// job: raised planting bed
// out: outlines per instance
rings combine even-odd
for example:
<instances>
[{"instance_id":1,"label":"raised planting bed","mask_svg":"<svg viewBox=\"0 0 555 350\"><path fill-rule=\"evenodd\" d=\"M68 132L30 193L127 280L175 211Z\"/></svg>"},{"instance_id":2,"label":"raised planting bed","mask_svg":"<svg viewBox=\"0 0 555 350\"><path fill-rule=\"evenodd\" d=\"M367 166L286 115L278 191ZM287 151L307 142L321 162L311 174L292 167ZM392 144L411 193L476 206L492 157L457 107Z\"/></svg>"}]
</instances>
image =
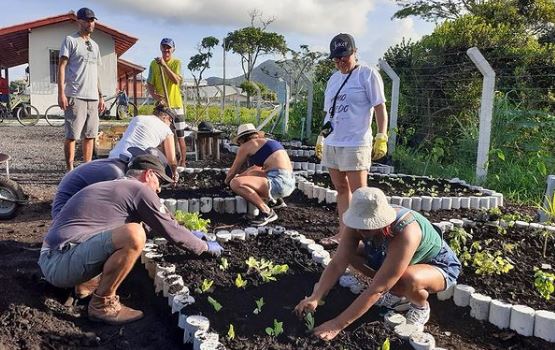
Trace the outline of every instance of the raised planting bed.
<instances>
[{"instance_id":1,"label":"raised planting bed","mask_svg":"<svg viewBox=\"0 0 555 350\"><path fill-rule=\"evenodd\" d=\"M292 312L294 307L312 288L323 268L313 261L307 251L282 234L262 234L245 240L233 240L225 244L226 249L225 260L197 260L170 247L164 252L163 260L176 265L176 273L183 278L196 302L182 309L180 316L181 320L190 315L205 315L210 321L210 331L217 333L220 341L227 349L335 349L339 348L358 349L378 348L388 337L396 349L409 349L393 333L382 326L382 318L377 310L370 312L362 319L351 326L333 343L329 344L309 335L304 320L298 320ZM332 318L343 310L355 297L349 289L338 286L327 297L328 303L319 307L316 317L316 324ZM264 260L276 266L287 264L287 269L282 273L270 276L273 280L265 282L258 271L246 265L250 257L260 263ZM281 323L282 332L276 336L268 334L267 328L274 329L274 320ZM238 288L236 281L239 274L246 285ZM228 336L231 324L235 333L234 338ZM216 302L222 308L215 311Z\"/></svg>"},{"instance_id":2,"label":"raised planting bed","mask_svg":"<svg viewBox=\"0 0 555 350\"><path fill-rule=\"evenodd\" d=\"M430 211L458 209L478 209L482 208L487 209L503 205L503 195L481 187L468 185L463 181L455 178L451 180L409 175L397 174L384 175L380 174L368 174L368 186L381 188L388 198L389 202L419 211ZM336 192L333 187L329 174L307 174L300 171L301 175L306 176L306 181L299 179L297 186L310 199L317 198L319 202L332 203L336 201Z\"/></svg>"}]
</instances>

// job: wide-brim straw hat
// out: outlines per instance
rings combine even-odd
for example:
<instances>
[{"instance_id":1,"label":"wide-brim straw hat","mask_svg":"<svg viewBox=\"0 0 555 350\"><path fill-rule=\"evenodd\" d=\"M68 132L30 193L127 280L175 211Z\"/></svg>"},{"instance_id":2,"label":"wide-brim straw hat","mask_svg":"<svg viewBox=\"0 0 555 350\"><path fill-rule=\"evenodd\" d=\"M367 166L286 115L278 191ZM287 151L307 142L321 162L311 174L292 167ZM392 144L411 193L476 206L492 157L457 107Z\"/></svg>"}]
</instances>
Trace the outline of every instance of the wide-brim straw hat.
<instances>
[{"instance_id":1,"label":"wide-brim straw hat","mask_svg":"<svg viewBox=\"0 0 555 350\"><path fill-rule=\"evenodd\" d=\"M345 212L343 216L343 221L346 226L356 229L371 230L384 228L394 222L396 215L396 210L390 206L385 195L380 189L371 187L363 187L356 190L353 194L349 207Z\"/></svg>"},{"instance_id":2,"label":"wide-brim straw hat","mask_svg":"<svg viewBox=\"0 0 555 350\"><path fill-rule=\"evenodd\" d=\"M232 140L233 143L237 144L238 139L239 139L244 136L256 133L260 136L263 137L265 133L262 131L257 130L255 126L251 123L245 123L247 124L243 124L239 125L238 129L237 134Z\"/></svg>"}]
</instances>

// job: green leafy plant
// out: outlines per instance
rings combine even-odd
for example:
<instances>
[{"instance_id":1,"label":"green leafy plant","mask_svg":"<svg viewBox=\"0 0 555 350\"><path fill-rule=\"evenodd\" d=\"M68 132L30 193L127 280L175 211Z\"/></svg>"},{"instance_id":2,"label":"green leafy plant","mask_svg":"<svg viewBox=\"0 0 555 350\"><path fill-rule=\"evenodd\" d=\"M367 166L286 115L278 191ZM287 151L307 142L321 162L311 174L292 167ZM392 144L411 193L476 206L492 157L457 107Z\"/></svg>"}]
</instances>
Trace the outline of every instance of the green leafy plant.
<instances>
[{"instance_id":1,"label":"green leafy plant","mask_svg":"<svg viewBox=\"0 0 555 350\"><path fill-rule=\"evenodd\" d=\"M227 258L223 257L222 257L220 261L219 268L220 270L225 271L229 268L229 263Z\"/></svg>"},{"instance_id":2,"label":"green leafy plant","mask_svg":"<svg viewBox=\"0 0 555 350\"><path fill-rule=\"evenodd\" d=\"M543 240L543 248L542 253L543 251L543 257L545 258L546 256L549 238L550 239L554 238L555 232L545 229L539 234L542 236Z\"/></svg>"},{"instance_id":3,"label":"green leafy plant","mask_svg":"<svg viewBox=\"0 0 555 350\"><path fill-rule=\"evenodd\" d=\"M476 268L475 272L479 275L487 275L508 273L514 266L505 258L500 255L502 254L499 250L492 254L488 251L481 251L474 254L472 265Z\"/></svg>"},{"instance_id":4,"label":"green leafy plant","mask_svg":"<svg viewBox=\"0 0 555 350\"><path fill-rule=\"evenodd\" d=\"M314 326L315 320L312 312L309 312L305 314L304 318L305 322L305 326L307 327L308 332L311 332L314 328Z\"/></svg>"},{"instance_id":5,"label":"green leafy plant","mask_svg":"<svg viewBox=\"0 0 555 350\"><path fill-rule=\"evenodd\" d=\"M175 218L178 223L184 226L188 229L192 231L194 230L201 231L206 233L210 223L210 219L203 219L199 213L193 213L185 212L177 210L175 214Z\"/></svg>"},{"instance_id":6,"label":"green leafy plant","mask_svg":"<svg viewBox=\"0 0 555 350\"><path fill-rule=\"evenodd\" d=\"M212 286L213 288L214 281L209 279L204 279L201 285L197 288L194 290L200 294L210 292L213 290Z\"/></svg>"},{"instance_id":7,"label":"green leafy plant","mask_svg":"<svg viewBox=\"0 0 555 350\"><path fill-rule=\"evenodd\" d=\"M390 350L390 340L391 339L387 338L386 339L383 343L381 347L381 350Z\"/></svg>"},{"instance_id":8,"label":"green leafy plant","mask_svg":"<svg viewBox=\"0 0 555 350\"><path fill-rule=\"evenodd\" d=\"M283 333L283 322L278 322L275 318L273 322L273 327L267 327L265 330L265 331L269 336L276 337Z\"/></svg>"},{"instance_id":9,"label":"green leafy plant","mask_svg":"<svg viewBox=\"0 0 555 350\"><path fill-rule=\"evenodd\" d=\"M467 241L473 239L473 234L466 232L464 228L460 227L454 227L449 233L450 240L449 243L450 246L456 255L461 254L465 245L466 245Z\"/></svg>"},{"instance_id":10,"label":"green leafy plant","mask_svg":"<svg viewBox=\"0 0 555 350\"><path fill-rule=\"evenodd\" d=\"M209 296L208 295L207 301L212 305L216 312L218 312L222 309L222 305L215 299Z\"/></svg>"},{"instance_id":11,"label":"green leafy plant","mask_svg":"<svg viewBox=\"0 0 555 350\"><path fill-rule=\"evenodd\" d=\"M242 278L241 274L238 274L235 280L235 284L237 288L245 288L247 284L247 281L242 279Z\"/></svg>"},{"instance_id":12,"label":"green leafy plant","mask_svg":"<svg viewBox=\"0 0 555 350\"><path fill-rule=\"evenodd\" d=\"M261 312L262 308L263 305L265 304L264 301L263 297L262 297L255 301L256 305L256 307L253 311L253 313L257 315Z\"/></svg>"},{"instance_id":13,"label":"green leafy plant","mask_svg":"<svg viewBox=\"0 0 555 350\"><path fill-rule=\"evenodd\" d=\"M235 333L233 324L230 324L229 327L229 329L227 333L227 339L229 340L233 340L235 337Z\"/></svg>"},{"instance_id":14,"label":"green leafy plant","mask_svg":"<svg viewBox=\"0 0 555 350\"><path fill-rule=\"evenodd\" d=\"M287 272L289 268L287 264L276 265L271 261L262 258L260 261L257 260L253 257L249 257L249 259L245 261L248 267L247 273L255 271L261 276L264 282L275 281L276 279L276 275L282 274Z\"/></svg>"},{"instance_id":15,"label":"green leafy plant","mask_svg":"<svg viewBox=\"0 0 555 350\"><path fill-rule=\"evenodd\" d=\"M488 213L490 221L494 221L500 219L503 214L501 211L502 210L498 207L493 207L488 210Z\"/></svg>"},{"instance_id":16,"label":"green leafy plant","mask_svg":"<svg viewBox=\"0 0 555 350\"><path fill-rule=\"evenodd\" d=\"M545 272L538 268L534 268L535 273L534 276L534 285L536 289L543 298L550 301L551 295L555 290L555 274L551 273Z\"/></svg>"}]
</instances>

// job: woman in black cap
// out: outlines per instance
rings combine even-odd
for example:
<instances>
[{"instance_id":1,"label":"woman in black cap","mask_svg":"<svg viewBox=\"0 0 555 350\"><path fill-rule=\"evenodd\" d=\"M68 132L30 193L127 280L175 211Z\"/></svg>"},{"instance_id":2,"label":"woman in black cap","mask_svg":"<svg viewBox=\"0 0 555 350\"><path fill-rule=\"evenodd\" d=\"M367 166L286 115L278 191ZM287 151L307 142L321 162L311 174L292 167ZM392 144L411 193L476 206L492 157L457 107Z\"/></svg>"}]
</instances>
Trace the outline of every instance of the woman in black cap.
<instances>
[{"instance_id":1,"label":"woman in black cap","mask_svg":"<svg viewBox=\"0 0 555 350\"><path fill-rule=\"evenodd\" d=\"M339 229L336 235L322 239L320 243L327 247L336 246L341 236L344 226L341 217L348 208L352 192L359 188L367 186L367 175L372 160L379 159L387 154L387 114L385 102L383 83L379 73L375 69L365 65L359 65L356 56L357 51L353 36L342 33L335 36L330 43L330 57L335 63L337 70L328 80L325 92L325 107L326 115L323 129L316 146L316 153L322 160L322 164L327 167L333 184L338 193L337 198L337 206L339 217ZM374 111L376 116L377 132L372 147L372 118Z\"/></svg>"}]
</instances>

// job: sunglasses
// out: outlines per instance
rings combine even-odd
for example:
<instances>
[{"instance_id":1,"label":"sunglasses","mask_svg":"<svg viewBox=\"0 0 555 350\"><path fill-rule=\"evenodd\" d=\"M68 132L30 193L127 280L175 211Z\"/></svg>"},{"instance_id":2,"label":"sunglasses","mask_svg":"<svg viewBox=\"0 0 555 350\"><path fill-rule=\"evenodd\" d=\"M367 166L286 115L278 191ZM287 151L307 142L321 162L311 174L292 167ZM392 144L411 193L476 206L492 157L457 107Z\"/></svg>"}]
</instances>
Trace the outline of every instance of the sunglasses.
<instances>
[{"instance_id":1,"label":"sunglasses","mask_svg":"<svg viewBox=\"0 0 555 350\"><path fill-rule=\"evenodd\" d=\"M93 51L91 42L87 40L86 42L85 40L86 47L87 45L87 50L91 52Z\"/></svg>"}]
</instances>

